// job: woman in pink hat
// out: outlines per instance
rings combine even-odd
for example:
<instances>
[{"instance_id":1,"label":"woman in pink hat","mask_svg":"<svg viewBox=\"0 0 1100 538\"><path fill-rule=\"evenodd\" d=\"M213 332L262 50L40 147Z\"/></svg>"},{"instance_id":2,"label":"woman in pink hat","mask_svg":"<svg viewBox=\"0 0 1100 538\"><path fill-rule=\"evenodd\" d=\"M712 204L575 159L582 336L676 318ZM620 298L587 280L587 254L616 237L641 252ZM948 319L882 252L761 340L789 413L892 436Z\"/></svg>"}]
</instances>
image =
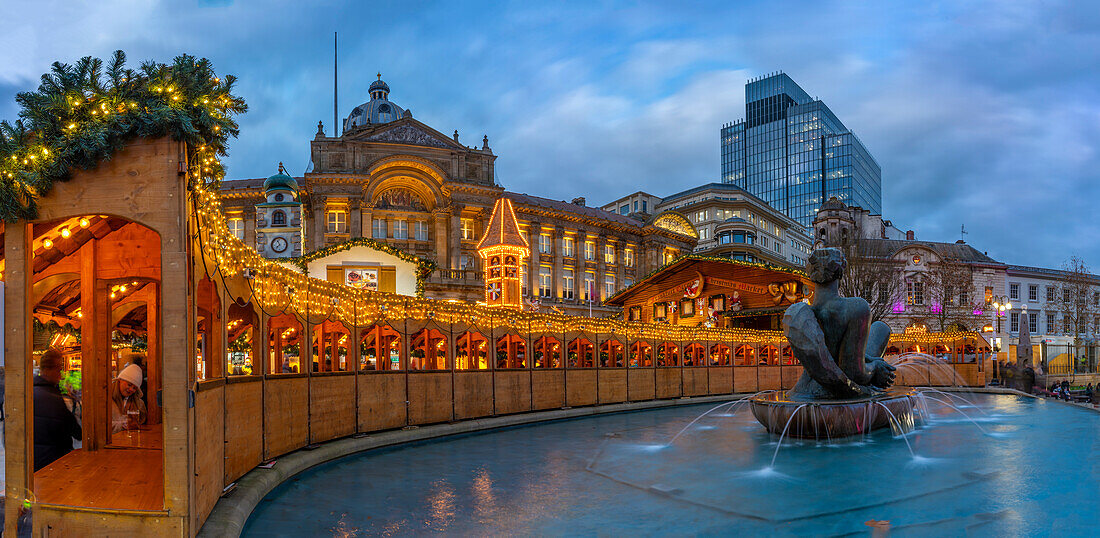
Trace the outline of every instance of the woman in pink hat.
<instances>
[{"instance_id":1,"label":"woman in pink hat","mask_svg":"<svg viewBox=\"0 0 1100 538\"><path fill-rule=\"evenodd\" d=\"M111 414L112 434L123 430L136 429L145 422L147 414L146 406L142 398L143 395L140 388L143 378L143 374L140 366L131 363L124 368L113 381L111 387L111 397L112 407Z\"/></svg>"}]
</instances>

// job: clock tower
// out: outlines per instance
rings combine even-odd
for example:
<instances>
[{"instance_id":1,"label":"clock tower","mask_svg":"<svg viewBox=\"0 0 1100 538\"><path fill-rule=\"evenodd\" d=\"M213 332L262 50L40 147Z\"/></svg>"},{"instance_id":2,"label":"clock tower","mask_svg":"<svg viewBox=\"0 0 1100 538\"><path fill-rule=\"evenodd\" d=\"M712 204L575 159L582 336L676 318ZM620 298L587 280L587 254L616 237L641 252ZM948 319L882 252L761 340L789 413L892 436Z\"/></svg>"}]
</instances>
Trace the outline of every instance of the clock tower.
<instances>
[{"instance_id":1,"label":"clock tower","mask_svg":"<svg viewBox=\"0 0 1100 538\"><path fill-rule=\"evenodd\" d=\"M302 209L297 182L286 171L281 162L278 173L268 178L263 182L266 202L256 205L256 248L261 255L268 258L286 258L302 256Z\"/></svg>"}]
</instances>

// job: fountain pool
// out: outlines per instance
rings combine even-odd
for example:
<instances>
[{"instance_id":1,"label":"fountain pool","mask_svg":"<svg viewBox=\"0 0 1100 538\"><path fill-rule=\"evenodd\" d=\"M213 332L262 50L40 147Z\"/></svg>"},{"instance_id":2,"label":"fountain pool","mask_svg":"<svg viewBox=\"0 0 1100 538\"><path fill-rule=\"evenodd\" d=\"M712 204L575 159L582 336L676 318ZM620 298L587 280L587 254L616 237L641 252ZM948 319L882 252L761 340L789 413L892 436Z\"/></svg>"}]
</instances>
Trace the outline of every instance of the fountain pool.
<instances>
[{"instance_id":1,"label":"fountain pool","mask_svg":"<svg viewBox=\"0 0 1100 538\"><path fill-rule=\"evenodd\" d=\"M965 394L966 402L955 395L927 393L927 422L901 437L887 429L831 443L785 437L781 448L743 403L718 409L696 421L670 445L669 441L713 404L677 407L538 424L369 451L330 462L288 480L265 497L248 520L244 536L437 534L474 535L521 534L725 534L776 535L867 534L873 521L888 521L893 535L1043 535L1066 531L1093 532L1100 527L1100 414L1056 402L1004 394Z\"/></svg>"}]
</instances>

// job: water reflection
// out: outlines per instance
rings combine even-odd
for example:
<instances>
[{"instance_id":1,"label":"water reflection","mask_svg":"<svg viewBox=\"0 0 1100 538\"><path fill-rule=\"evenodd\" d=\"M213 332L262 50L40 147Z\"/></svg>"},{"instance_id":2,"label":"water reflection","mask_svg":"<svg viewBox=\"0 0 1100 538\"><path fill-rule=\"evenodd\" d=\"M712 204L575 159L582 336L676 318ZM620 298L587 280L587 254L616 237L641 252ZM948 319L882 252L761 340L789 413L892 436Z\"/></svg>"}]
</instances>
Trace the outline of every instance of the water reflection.
<instances>
[{"instance_id":1,"label":"water reflection","mask_svg":"<svg viewBox=\"0 0 1100 538\"><path fill-rule=\"evenodd\" d=\"M666 442L711 406L665 409L558 422L369 452L316 468L270 493L249 521L244 536L291 535L367 536L447 533L451 535L529 535L624 534L728 534L731 528L752 535L865 534L868 520L888 520L898 534L961 535L976 529L979 534L1031 535L1100 527L1100 516L1091 504L1100 488L1100 466L1094 465L1100 416L1067 406L1003 396L974 396L976 409L968 413L989 435L946 405L929 401L930 421L906 436L915 455L887 430L833 444L809 440L784 443L774 467L768 465L777 443L748 413L706 417L670 447Z\"/></svg>"}]
</instances>

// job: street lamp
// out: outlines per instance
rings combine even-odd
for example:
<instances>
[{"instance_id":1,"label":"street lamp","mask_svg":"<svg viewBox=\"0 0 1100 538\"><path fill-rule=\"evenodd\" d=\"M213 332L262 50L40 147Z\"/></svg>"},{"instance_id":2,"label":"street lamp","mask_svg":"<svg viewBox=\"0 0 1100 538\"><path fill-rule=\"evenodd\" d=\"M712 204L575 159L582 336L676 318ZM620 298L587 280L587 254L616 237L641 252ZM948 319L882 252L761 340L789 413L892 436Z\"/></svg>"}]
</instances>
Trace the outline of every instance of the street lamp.
<instances>
[{"instance_id":1,"label":"street lamp","mask_svg":"<svg viewBox=\"0 0 1100 538\"><path fill-rule=\"evenodd\" d=\"M997 333L1001 333L1001 318L1003 317L1006 310L1011 310L1012 306L1007 297L1008 296L1000 296L992 298L994 299L992 304L993 308L996 313L995 315L997 323Z\"/></svg>"}]
</instances>

